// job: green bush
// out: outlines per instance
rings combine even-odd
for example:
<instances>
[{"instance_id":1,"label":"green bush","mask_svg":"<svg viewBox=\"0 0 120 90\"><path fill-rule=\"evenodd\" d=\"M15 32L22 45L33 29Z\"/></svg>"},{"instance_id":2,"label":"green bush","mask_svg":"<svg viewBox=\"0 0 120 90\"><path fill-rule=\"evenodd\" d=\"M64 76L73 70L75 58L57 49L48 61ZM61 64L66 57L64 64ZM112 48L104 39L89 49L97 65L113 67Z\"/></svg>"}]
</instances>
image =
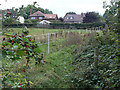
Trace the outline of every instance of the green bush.
<instances>
[{"instance_id":1,"label":"green bush","mask_svg":"<svg viewBox=\"0 0 120 90\"><path fill-rule=\"evenodd\" d=\"M99 22L97 23L82 23L80 24L76 23L72 24L64 23L52 23L50 24L52 28L68 28L68 30L71 26L77 29L83 28L81 29L83 29L95 27L103 27L104 29L105 25L106 24Z\"/></svg>"},{"instance_id":2,"label":"green bush","mask_svg":"<svg viewBox=\"0 0 120 90\"><path fill-rule=\"evenodd\" d=\"M32 21L29 19L25 19L25 22L24 23L28 24L32 24Z\"/></svg>"},{"instance_id":3,"label":"green bush","mask_svg":"<svg viewBox=\"0 0 120 90\"><path fill-rule=\"evenodd\" d=\"M92 88L119 88L120 86L120 79L119 74L120 76L119 67L119 63L118 65L119 59L118 61L118 56L117 56L119 52L117 46L116 48L117 43L115 34L109 32L101 36L97 36L97 42L92 44L91 43L87 45L88 46L81 50L79 49L81 48L76 49L76 54L74 51L75 58L73 62L73 63L75 70L74 69L71 81L72 80L74 86L79 88L83 87ZM94 53L95 53L94 48L94 44L96 44L95 46L99 48L97 49L99 54L97 55L98 63L97 67L95 66L95 62L96 62L94 58L95 58ZM81 53L78 52L81 51Z\"/></svg>"},{"instance_id":4,"label":"green bush","mask_svg":"<svg viewBox=\"0 0 120 90\"><path fill-rule=\"evenodd\" d=\"M12 72L7 73L9 72L5 73L2 73L3 77L3 81L2 82L3 84L3 88L23 88L30 87L33 83L25 78L25 76L20 74L21 73L16 74Z\"/></svg>"}]
</instances>

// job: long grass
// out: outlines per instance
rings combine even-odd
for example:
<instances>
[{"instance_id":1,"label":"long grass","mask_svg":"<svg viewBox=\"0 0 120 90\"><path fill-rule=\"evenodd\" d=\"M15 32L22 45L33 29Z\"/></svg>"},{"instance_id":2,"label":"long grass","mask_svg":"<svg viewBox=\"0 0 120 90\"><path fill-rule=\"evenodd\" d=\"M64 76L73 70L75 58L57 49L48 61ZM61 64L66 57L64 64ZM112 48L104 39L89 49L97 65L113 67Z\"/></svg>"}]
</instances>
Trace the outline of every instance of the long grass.
<instances>
[{"instance_id":1,"label":"long grass","mask_svg":"<svg viewBox=\"0 0 120 90\"><path fill-rule=\"evenodd\" d=\"M20 72L21 74L26 75L26 78L31 81L33 82L32 88L72 88L71 84L69 82L69 78L72 78L70 77L69 77L72 72L70 72L74 69L72 65L71 67L71 63L74 57L73 58L72 52L75 46L75 45L79 44L80 45L81 43L85 43L88 41L83 41L82 37L84 36L84 38L86 37L82 34L88 33L83 30L70 30L69 37L65 37L65 33L69 30L50 29L46 29L32 28L28 28L29 32L29 33L33 38L36 34L36 38L35 36L37 42L41 42L39 44L39 48L41 49L41 53L44 53L44 60L46 60L46 63L42 63L38 65L35 65L34 62L36 60L32 59L31 58L30 65L31 68L26 70L26 74L24 71L23 73L24 64L26 64L26 60L24 56L22 59L18 60L13 63L9 60L3 60L4 65L7 67L8 71L16 72ZM41 39L42 34L53 33L59 32L62 31L63 33L62 35L58 35L56 39L56 36L50 37L50 54L47 54L48 47L46 43L46 45L40 45L43 39L43 44L45 38ZM9 28L8 31L9 31L8 33L18 32L19 30L20 34L22 32L22 28ZM86 34L87 38L88 39L89 39L88 34ZM67 42L70 45L66 45ZM11 32L12 31L14 32Z\"/></svg>"}]
</instances>

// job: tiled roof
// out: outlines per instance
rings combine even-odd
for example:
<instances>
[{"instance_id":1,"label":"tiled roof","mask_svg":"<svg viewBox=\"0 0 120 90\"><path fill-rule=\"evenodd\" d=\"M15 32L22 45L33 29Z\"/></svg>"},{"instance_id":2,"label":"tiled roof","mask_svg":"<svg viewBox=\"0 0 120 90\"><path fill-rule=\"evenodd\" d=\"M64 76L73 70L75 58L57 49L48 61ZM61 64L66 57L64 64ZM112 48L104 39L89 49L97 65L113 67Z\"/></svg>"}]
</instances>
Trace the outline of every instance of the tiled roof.
<instances>
[{"instance_id":1,"label":"tiled roof","mask_svg":"<svg viewBox=\"0 0 120 90\"><path fill-rule=\"evenodd\" d=\"M64 21L67 22L82 22L83 21L83 17L81 15L77 14L68 14L64 17Z\"/></svg>"},{"instance_id":2,"label":"tiled roof","mask_svg":"<svg viewBox=\"0 0 120 90\"><path fill-rule=\"evenodd\" d=\"M34 13L29 16L44 16L44 14L40 11L38 11Z\"/></svg>"},{"instance_id":3,"label":"tiled roof","mask_svg":"<svg viewBox=\"0 0 120 90\"><path fill-rule=\"evenodd\" d=\"M53 19L57 18L57 14L44 14L45 18L50 19L50 18Z\"/></svg>"}]
</instances>

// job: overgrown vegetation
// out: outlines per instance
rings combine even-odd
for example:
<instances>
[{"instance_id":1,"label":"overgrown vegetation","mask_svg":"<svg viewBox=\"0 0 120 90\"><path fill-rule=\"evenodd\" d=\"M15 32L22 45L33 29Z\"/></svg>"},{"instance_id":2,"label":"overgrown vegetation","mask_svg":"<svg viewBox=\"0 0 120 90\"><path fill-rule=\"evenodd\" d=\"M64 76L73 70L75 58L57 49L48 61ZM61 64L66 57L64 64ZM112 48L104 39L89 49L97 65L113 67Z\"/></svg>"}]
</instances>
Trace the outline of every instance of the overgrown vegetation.
<instances>
[{"instance_id":1,"label":"overgrown vegetation","mask_svg":"<svg viewBox=\"0 0 120 90\"><path fill-rule=\"evenodd\" d=\"M24 64L26 64L26 59L28 59L31 55L31 51L27 52L28 57L24 56L22 52L22 57L18 60L12 60L10 57L8 60L9 54L13 55L11 52L6 52L7 51L12 48L16 48L16 44L20 38L17 38L19 34L17 35L15 34L11 35L5 34L10 38L3 38L2 50L5 52L8 54L7 56L8 57L3 59L3 66L5 67L2 67L3 73L2 71L3 87L6 88L100 88L104 89L109 88L120 88L120 70L119 72L120 64L120 59L119 46L120 48L119 42L120 44L119 37L120 37L119 32L120 28L119 27L119 13L117 13L117 10L119 10L120 2L119 3L111 2L111 6L110 4L108 11L107 9L106 20L107 20L106 25L107 26L104 31L100 32L84 33L81 34L77 32L73 33L73 32L68 33L70 34L69 38L66 38L64 43L61 44L62 48L51 53L45 56L42 54L39 64L35 65L34 60L34 59L30 57L31 59L30 64L29 62L30 68L26 69L26 72L24 69ZM22 48L34 50L31 45L32 45L36 42L32 43L32 38L26 37L27 36L22 36L22 42L29 42L27 44L23 43L23 44ZM40 46L42 47L37 47L37 48L36 52L42 49L48 47L46 46L44 47ZM39 33L43 32L45 33L50 31L39 31ZM7 43L11 48L6 47ZM118 18L118 20L114 21L112 21L116 18ZM15 56L16 52L14 52L13 51ZM23 32L24 34L28 32ZM114 7L114 5L116 6L118 7ZM32 34L33 36L33 31ZM35 55L38 56L40 55Z\"/></svg>"}]
</instances>

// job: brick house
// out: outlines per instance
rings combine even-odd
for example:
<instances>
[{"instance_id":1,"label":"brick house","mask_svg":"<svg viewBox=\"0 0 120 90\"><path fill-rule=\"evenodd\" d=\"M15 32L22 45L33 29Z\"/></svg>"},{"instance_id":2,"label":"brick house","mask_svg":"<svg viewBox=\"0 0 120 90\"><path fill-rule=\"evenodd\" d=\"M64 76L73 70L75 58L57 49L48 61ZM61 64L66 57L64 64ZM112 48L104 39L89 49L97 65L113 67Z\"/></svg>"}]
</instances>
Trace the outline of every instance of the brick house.
<instances>
[{"instance_id":1,"label":"brick house","mask_svg":"<svg viewBox=\"0 0 120 90\"><path fill-rule=\"evenodd\" d=\"M39 21L44 20L57 20L58 18L57 14L44 14L40 11L38 11L34 13L29 16L30 18L30 19Z\"/></svg>"}]
</instances>

